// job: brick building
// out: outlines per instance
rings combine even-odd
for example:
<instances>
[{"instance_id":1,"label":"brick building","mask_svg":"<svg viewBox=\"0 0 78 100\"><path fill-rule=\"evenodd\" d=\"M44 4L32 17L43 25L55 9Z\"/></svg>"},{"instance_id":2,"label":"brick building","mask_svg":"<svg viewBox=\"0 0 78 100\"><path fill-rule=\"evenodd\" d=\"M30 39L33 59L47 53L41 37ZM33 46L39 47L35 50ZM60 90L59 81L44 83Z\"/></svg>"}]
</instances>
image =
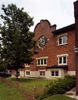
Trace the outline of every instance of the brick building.
<instances>
[{"instance_id":1,"label":"brick building","mask_svg":"<svg viewBox=\"0 0 78 100\"><path fill-rule=\"evenodd\" d=\"M35 37L34 38L37 42L38 50L38 54L33 57L34 59L33 64L29 65L25 64L25 69L21 70L20 73L20 77L43 77L49 79L56 78L56 77L58 78L63 77L68 74L73 75L75 75L75 49L74 51L75 45L75 24L70 25L59 29L56 29L56 25L51 25L49 21L47 20L41 20L40 23L37 24L34 30L35 34Z\"/></svg>"}]
</instances>

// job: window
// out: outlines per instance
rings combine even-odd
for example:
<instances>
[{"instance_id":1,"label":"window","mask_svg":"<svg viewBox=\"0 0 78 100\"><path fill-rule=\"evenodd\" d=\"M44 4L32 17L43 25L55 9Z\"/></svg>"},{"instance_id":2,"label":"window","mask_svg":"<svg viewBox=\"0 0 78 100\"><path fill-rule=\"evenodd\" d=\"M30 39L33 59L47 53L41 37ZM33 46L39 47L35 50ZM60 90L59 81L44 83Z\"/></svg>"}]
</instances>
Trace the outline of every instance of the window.
<instances>
[{"instance_id":1,"label":"window","mask_svg":"<svg viewBox=\"0 0 78 100\"><path fill-rule=\"evenodd\" d=\"M59 62L59 65L67 65L67 57L65 55L64 57L60 57L58 58Z\"/></svg>"},{"instance_id":2,"label":"window","mask_svg":"<svg viewBox=\"0 0 78 100\"><path fill-rule=\"evenodd\" d=\"M25 67L30 67L30 65L29 64L25 64Z\"/></svg>"},{"instance_id":3,"label":"window","mask_svg":"<svg viewBox=\"0 0 78 100\"><path fill-rule=\"evenodd\" d=\"M30 75L30 71L26 71L26 75Z\"/></svg>"},{"instance_id":4,"label":"window","mask_svg":"<svg viewBox=\"0 0 78 100\"><path fill-rule=\"evenodd\" d=\"M61 36L59 36L58 39L58 45L62 45L67 44L67 36L65 35Z\"/></svg>"},{"instance_id":5,"label":"window","mask_svg":"<svg viewBox=\"0 0 78 100\"><path fill-rule=\"evenodd\" d=\"M47 66L47 58L43 57L39 58L37 58L37 66Z\"/></svg>"},{"instance_id":6,"label":"window","mask_svg":"<svg viewBox=\"0 0 78 100\"><path fill-rule=\"evenodd\" d=\"M62 54L64 55L60 55L56 56L58 57L58 65L67 65L67 58L68 54Z\"/></svg>"},{"instance_id":7,"label":"window","mask_svg":"<svg viewBox=\"0 0 78 100\"><path fill-rule=\"evenodd\" d=\"M40 76L45 76L45 71L40 71Z\"/></svg>"},{"instance_id":8,"label":"window","mask_svg":"<svg viewBox=\"0 0 78 100\"><path fill-rule=\"evenodd\" d=\"M51 71L51 76L59 76L59 71Z\"/></svg>"}]
</instances>

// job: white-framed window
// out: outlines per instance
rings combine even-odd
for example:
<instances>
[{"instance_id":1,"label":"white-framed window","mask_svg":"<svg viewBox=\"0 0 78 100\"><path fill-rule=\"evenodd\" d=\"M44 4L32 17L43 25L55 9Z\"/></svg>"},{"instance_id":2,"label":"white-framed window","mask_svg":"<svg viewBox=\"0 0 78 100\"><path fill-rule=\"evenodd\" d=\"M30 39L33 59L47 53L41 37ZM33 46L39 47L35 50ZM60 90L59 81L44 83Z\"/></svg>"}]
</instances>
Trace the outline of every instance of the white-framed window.
<instances>
[{"instance_id":1,"label":"white-framed window","mask_svg":"<svg viewBox=\"0 0 78 100\"><path fill-rule=\"evenodd\" d=\"M60 35L56 38L58 38L58 45L63 45L67 44L67 34L62 34L64 35Z\"/></svg>"},{"instance_id":2,"label":"white-framed window","mask_svg":"<svg viewBox=\"0 0 78 100\"><path fill-rule=\"evenodd\" d=\"M47 58L49 57L39 57L41 58L36 58L37 60L37 66L47 66Z\"/></svg>"},{"instance_id":3,"label":"white-framed window","mask_svg":"<svg viewBox=\"0 0 78 100\"><path fill-rule=\"evenodd\" d=\"M56 56L58 57L58 65L67 65L67 62L68 54L64 54Z\"/></svg>"},{"instance_id":4,"label":"white-framed window","mask_svg":"<svg viewBox=\"0 0 78 100\"><path fill-rule=\"evenodd\" d=\"M41 76L45 76L45 71L39 71L40 75Z\"/></svg>"},{"instance_id":5,"label":"white-framed window","mask_svg":"<svg viewBox=\"0 0 78 100\"><path fill-rule=\"evenodd\" d=\"M26 71L26 75L30 75L30 71Z\"/></svg>"},{"instance_id":6,"label":"white-framed window","mask_svg":"<svg viewBox=\"0 0 78 100\"><path fill-rule=\"evenodd\" d=\"M51 76L59 76L59 71L57 70L53 71L51 71Z\"/></svg>"},{"instance_id":7,"label":"white-framed window","mask_svg":"<svg viewBox=\"0 0 78 100\"><path fill-rule=\"evenodd\" d=\"M29 64L25 64L25 67L30 67L30 65Z\"/></svg>"}]
</instances>

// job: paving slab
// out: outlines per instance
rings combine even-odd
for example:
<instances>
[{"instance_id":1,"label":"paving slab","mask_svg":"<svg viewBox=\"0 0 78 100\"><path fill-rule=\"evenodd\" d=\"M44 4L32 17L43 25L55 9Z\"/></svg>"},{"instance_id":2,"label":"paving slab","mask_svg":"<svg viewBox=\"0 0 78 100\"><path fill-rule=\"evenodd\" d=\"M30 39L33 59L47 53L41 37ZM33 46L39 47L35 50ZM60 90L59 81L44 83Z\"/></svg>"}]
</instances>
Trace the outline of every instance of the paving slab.
<instances>
[{"instance_id":1,"label":"paving slab","mask_svg":"<svg viewBox=\"0 0 78 100\"><path fill-rule=\"evenodd\" d=\"M76 94L76 88L74 88L69 91L65 93L65 97L66 96L77 99L78 100L78 96Z\"/></svg>"}]
</instances>

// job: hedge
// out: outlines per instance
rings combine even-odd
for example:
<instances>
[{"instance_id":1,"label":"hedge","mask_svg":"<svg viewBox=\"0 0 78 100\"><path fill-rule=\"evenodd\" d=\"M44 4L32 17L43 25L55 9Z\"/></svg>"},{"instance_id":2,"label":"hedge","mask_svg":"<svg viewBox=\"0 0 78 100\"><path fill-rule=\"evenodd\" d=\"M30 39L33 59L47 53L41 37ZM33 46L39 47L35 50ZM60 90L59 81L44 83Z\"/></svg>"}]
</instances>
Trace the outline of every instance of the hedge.
<instances>
[{"instance_id":1,"label":"hedge","mask_svg":"<svg viewBox=\"0 0 78 100\"><path fill-rule=\"evenodd\" d=\"M41 100L49 96L51 96L57 94L63 94L68 91L74 87L75 87L76 83L76 81L75 76L68 76L70 75L66 76L63 78L53 80L50 84L46 85L46 87L44 91L44 93L40 94L42 95L37 96L37 100Z\"/></svg>"}]
</instances>

